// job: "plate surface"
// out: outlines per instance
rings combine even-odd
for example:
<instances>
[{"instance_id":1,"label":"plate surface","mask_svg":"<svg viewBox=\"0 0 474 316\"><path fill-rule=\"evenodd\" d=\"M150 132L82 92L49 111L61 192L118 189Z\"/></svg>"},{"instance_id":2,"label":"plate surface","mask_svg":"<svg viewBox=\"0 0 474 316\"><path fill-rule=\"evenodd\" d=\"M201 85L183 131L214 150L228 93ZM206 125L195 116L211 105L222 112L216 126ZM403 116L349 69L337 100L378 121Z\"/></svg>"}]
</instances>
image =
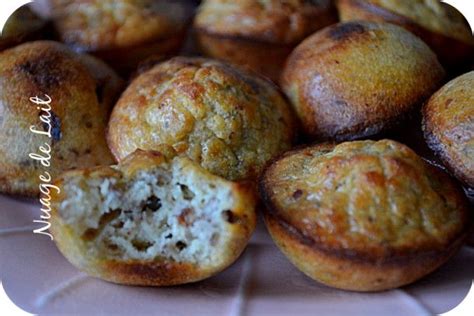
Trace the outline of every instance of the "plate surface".
<instances>
[{"instance_id":1,"label":"plate surface","mask_svg":"<svg viewBox=\"0 0 474 316\"><path fill-rule=\"evenodd\" d=\"M474 249L466 247L449 263L428 277L410 286L401 289L379 293L361 294L336 290L314 282L296 269L275 246L261 223L246 251L236 263L224 272L210 279L190 285L165 288L151 288L120 286L89 277L77 270L62 256L48 237L31 233L36 227L32 221L40 217L40 206L30 201L14 199L0 195L0 275L6 292L13 301L27 311L41 314L94 315L191 315L221 316L226 315L342 315L429 315L443 313L457 306L467 294L474 276Z\"/></svg>"}]
</instances>

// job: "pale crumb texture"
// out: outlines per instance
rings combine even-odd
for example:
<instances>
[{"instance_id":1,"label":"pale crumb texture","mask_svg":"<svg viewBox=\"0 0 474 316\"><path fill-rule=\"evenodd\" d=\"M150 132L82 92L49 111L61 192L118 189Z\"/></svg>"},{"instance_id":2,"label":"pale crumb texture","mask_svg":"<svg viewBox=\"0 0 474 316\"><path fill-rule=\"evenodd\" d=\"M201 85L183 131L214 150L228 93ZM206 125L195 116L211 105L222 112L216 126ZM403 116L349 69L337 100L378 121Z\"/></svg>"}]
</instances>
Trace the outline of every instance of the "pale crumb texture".
<instances>
[{"instance_id":1,"label":"pale crumb texture","mask_svg":"<svg viewBox=\"0 0 474 316\"><path fill-rule=\"evenodd\" d=\"M199 263L205 265L221 263L221 252L225 250L227 242L232 238L229 228L229 220L232 216L232 208L236 202L231 183L217 178L203 178L200 169L186 168L187 159L176 157L173 161L145 171L138 171L129 179L112 174L107 177L72 177L61 186L65 196L60 205L59 212L64 224L69 225L74 231L88 246L88 256L125 261L134 260L148 261L153 260L166 260L174 262Z\"/></svg>"}]
</instances>

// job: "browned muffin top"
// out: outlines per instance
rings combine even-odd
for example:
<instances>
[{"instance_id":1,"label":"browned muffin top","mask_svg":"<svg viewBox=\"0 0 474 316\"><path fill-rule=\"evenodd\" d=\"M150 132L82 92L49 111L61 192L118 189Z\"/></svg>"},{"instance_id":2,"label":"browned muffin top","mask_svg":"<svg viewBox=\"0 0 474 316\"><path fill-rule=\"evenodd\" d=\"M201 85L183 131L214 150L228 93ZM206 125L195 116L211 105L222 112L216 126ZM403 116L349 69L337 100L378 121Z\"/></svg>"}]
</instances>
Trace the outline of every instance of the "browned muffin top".
<instances>
[{"instance_id":1,"label":"browned muffin top","mask_svg":"<svg viewBox=\"0 0 474 316\"><path fill-rule=\"evenodd\" d=\"M294 136L293 118L288 105L275 86L270 82L220 62L205 59L177 57L158 65L136 78L124 93L114 109L110 120L108 138L111 149L117 159L121 160L137 149L153 149L160 144L172 145L179 153L184 153L210 171L231 180L253 178L260 172L265 163L275 155L289 148Z\"/></svg>"},{"instance_id":2,"label":"browned muffin top","mask_svg":"<svg viewBox=\"0 0 474 316\"><path fill-rule=\"evenodd\" d=\"M159 1L149 0L53 0L53 17L58 31L63 41L78 48L90 50L132 46L149 43L153 41L171 36L175 31L183 26L189 13L181 1L163 0Z\"/></svg>"},{"instance_id":3,"label":"browned muffin top","mask_svg":"<svg viewBox=\"0 0 474 316\"><path fill-rule=\"evenodd\" d=\"M474 72L470 72L453 80L447 84L430 99L423 109L424 117L424 128L427 140L431 148L436 151L455 174L466 183L474 188Z\"/></svg>"},{"instance_id":4,"label":"browned muffin top","mask_svg":"<svg viewBox=\"0 0 474 316\"><path fill-rule=\"evenodd\" d=\"M316 30L320 28L319 23L313 19L318 16L323 12L329 12L332 5L330 0L315 0L311 1L305 0L242 0L238 1L226 0L205 0L201 6L195 21L195 26L210 33L230 36L250 38L262 41L289 44L298 42Z\"/></svg>"},{"instance_id":5,"label":"browned muffin top","mask_svg":"<svg viewBox=\"0 0 474 316\"><path fill-rule=\"evenodd\" d=\"M301 43L293 52L289 58L282 76L282 88L290 99L303 123L306 133L316 138L331 139L352 139L373 135L385 130L421 105L442 83L445 73L436 56L422 40L400 27L386 23L361 22L360 21L336 24L314 34Z\"/></svg>"},{"instance_id":6,"label":"browned muffin top","mask_svg":"<svg viewBox=\"0 0 474 316\"><path fill-rule=\"evenodd\" d=\"M455 38L464 42L474 43L474 38L468 24L462 14L452 7L437 0L368 0L367 2L389 10L395 13L409 18L418 24L429 30Z\"/></svg>"},{"instance_id":7,"label":"browned muffin top","mask_svg":"<svg viewBox=\"0 0 474 316\"><path fill-rule=\"evenodd\" d=\"M267 205L275 216L295 229L305 238L312 240L322 249L349 255L359 255L379 258L399 254L415 253L419 251L439 250L465 233L469 221L467 204L461 190L445 174L426 163L405 145L387 139L379 142L369 141L350 142L337 145L320 145L288 153L268 168L261 183Z\"/></svg>"},{"instance_id":8,"label":"browned muffin top","mask_svg":"<svg viewBox=\"0 0 474 316\"><path fill-rule=\"evenodd\" d=\"M0 127L4 132L0 134L0 191L9 193L33 196L38 193L38 175L45 168L42 164L30 158L29 153L39 153L41 147L46 149L45 142L51 147L51 167L49 171L53 177L65 170L78 167L86 167L111 163L113 159L107 147L105 136L105 128L112 105L116 98L122 83L118 77L108 66L92 57L77 54L61 43L46 41L37 41L23 44L0 53ZM36 97L46 101L51 98L50 105L37 106L29 99ZM50 137L39 135L29 130L32 125L35 131L50 131Z\"/></svg>"}]
</instances>

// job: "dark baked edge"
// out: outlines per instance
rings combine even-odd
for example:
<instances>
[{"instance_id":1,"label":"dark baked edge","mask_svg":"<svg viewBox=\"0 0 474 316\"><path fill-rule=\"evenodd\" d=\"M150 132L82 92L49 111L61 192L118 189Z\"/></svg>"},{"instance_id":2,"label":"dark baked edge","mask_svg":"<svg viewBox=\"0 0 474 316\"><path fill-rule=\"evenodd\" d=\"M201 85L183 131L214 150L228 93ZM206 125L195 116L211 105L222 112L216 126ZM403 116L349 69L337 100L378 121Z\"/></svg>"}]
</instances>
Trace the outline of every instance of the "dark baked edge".
<instances>
[{"instance_id":1,"label":"dark baked edge","mask_svg":"<svg viewBox=\"0 0 474 316\"><path fill-rule=\"evenodd\" d=\"M458 179L470 189L474 189L474 179L469 179L459 167L458 169L457 163L460 162L456 159L453 159L446 149L446 148L436 134L434 130L436 128L430 120L427 107L429 102L427 102L422 109L422 128L424 137L426 142L428 146L435 154L441 161L449 172L450 172Z\"/></svg>"},{"instance_id":2,"label":"dark baked edge","mask_svg":"<svg viewBox=\"0 0 474 316\"><path fill-rule=\"evenodd\" d=\"M461 244L466 240L470 232L474 232L474 227L473 216L470 211L468 201L464 202L467 220L460 234L447 243L451 246L441 250L433 250L421 251L416 248L413 252L399 251L394 251L389 257L376 257L369 253L365 253L353 251L342 251L339 249L332 249L325 247L313 239L303 234L300 230L289 223L278 214L279 208L273 203L267 188L266 175L276 162L303 150L308 147L305 147L287 152L271 161L266 167L262 173L258 184L258 188L263 205L262 210L265 216L270 216L294 239L312 249L314 252L321 253L329 257L341 260L348 260L355 263L365 265L372 265L392 267L397 266L402 267L410 264L422 258L426 260L435 258L451 251L452 245ZM338 143L325 143L317 145L324 151L333 149ZM428 165L436 170L449 176L440 168L425 162ZM460 196L465 197L464 191L460 188L456 191Z\"/></svg>"}]
</instances>

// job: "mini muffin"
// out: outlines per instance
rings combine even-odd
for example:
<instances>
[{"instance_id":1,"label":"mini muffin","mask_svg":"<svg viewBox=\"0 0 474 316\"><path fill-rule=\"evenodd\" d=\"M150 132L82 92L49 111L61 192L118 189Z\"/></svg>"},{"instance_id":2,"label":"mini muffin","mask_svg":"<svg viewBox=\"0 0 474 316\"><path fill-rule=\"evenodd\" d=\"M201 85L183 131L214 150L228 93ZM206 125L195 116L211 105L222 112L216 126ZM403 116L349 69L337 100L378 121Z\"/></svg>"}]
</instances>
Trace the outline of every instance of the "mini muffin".
<instances>
[{"instance_id":1,"label":"mini muffin","mask_svg":"<svg viewBox=\"0 0 474 316\"><path fill-rule=\"evenodd\" d=\"M337 22L337 14L331 0L306 1L302 0L278 0L262 1L244 0L240 1L218 0L205 0L201 6L196 17L194 25L198 42L202 51L207 55L240 65L244 65L274 80L278 80L286 58L297 45L307 36L324 27Z\"/></svg>"},{"instance_id":2,"label":"mini muffin","mask_svg":"<svg viewBox=\"0 0 474 316\"><path fill-rule=\"evenodd\" d=\"M448 67L454 67L461 66L466 62L472 59L474 52L474 38L468 23L462 14L453 7L438 0L338 0L337 4L340 14L341 21L362 20L377 21L382 22L384 21L402 26L420 37L438 54L442 63Z\"/></svg>"},{"instance_id":3,"label":"mini muffin","mask_svg":"<svg viewBox=\"0 0 474 316\"><path fill-rule=\"evenodd\" d=\"M91 275L111 282L134 285L165 286L195 282L214 275L234 262L244 249L255 227L256 220L255 199L252 193L240 185L212 175L190 159L176 157L172 149L166 149L161 152L147 152L137 151L117 166L72 171L62 175L56 183L62 192L53 196L52 205L51 231L60 250L72 264Z\"/></svg>"},{"instance_id":4,"label":"mini muffin","mask_svg":"<svg viewBox=\"0 0 474 316\"><path fill-rule=\"evenodd\" d=\"M122 73L126 74L133 70L141 60L153 55L167 55L177 53L183 41L187 24L192 12L192 5L183 1L161 0L157 1L153 0L53 0L52 15L58 33L61 40L78 51L91 53L107 62Z\"/></svg>"},{"instance_id":5,"label":"mini muffin","mask_svg":"<svg viewBox=\"0 0 474 316\"><path fill-rule=\"evenodd\" d=\"M113 163L113 159L107 147L105 131L109 112L119 93L122 82L108 66L90 56L79 56L63 45L55 42L39 41L24 44L0 53L0 129L4 132L0 133L0 192L30 196L36 196L39 192L40 177L46 170L53 177L67 169ZM47 153L49 146L51 158L48 163L37 156L48 157L45 152L41 153L42 147ZM48 103L38 104L40 99ZM32 102L30 98L34 99L36 103Z\"/></svg>"},{"instance_id":6,"label":"mini muffin","mask_svg":"<svg viewBox=\"0 0 474 316\"><path fill-rule=\"evenodd\" d=\"M2 50L23 43L23 42L41 38L41 32L44 31L47 25L46 21L41 18L32 11L29 6L24 5L17 10L8 18L0 35L0 50Z\"/></svg>"},{"instance_id":7,"label":"mini muffin","mask_svg":"<svg viewBox=\"0 0 474 316\"><path fill-rule=\"evenodd\" d=\"M453 80L440 89L423 107L423 127L426 141L430 147L441 159L446 166L461 180L471 188L474 188L474 71L463 75Z\"/></svg>"},{"instance_id":8,"label":"mini muffin","mask_svg":"<svg viewBox=\"0 0 474 316\"><path fill-rule=\"evenodd\" d=\"M108 143L116 159L120 161L137 149L153 150L162 143L172 146L179 154L183 153L211 172L230 180L254 180L269 160L290 147L295 133L292 113L284 98L271 82L217 61L197 58L176 57L154 67L138 76L125 91L113 110L108 129Z\"/></svg>"},{"instance_id":9,"label":"mini muffin","mask_svg":"<svg viewBox=\"0 0 474 316\"><path fill-rule=\"evenodd\" d=\"M267 227L276 243L294 265L310 277L324 284L341 289L357 291L379 291L399 287L413 282L435 270L455 254L467 237L472 221L467 202L462 190L450 177L439 169L426 163L405 145L390 140L349 142L338 145L324 144L287 153L268 167L259 185L266 206L265 217Z\"/></svg>"},{"instance_id":10,"label":"mini muffin","mask_svg":"<svg viewBox=\"0 0 474 316\"><path fill-rule=\"evenodd\" d=\"M422 103L434 93L442 84L445 73L436 56L422 40L400 27L385 23L361 22L349 22L331 26L313 35L298 46L288 59L282 78L281 86L292 103L301 121L306 134L312 139L350 140L372 136L386 131L420 108Z\"/></svg>"}]
</instances>

